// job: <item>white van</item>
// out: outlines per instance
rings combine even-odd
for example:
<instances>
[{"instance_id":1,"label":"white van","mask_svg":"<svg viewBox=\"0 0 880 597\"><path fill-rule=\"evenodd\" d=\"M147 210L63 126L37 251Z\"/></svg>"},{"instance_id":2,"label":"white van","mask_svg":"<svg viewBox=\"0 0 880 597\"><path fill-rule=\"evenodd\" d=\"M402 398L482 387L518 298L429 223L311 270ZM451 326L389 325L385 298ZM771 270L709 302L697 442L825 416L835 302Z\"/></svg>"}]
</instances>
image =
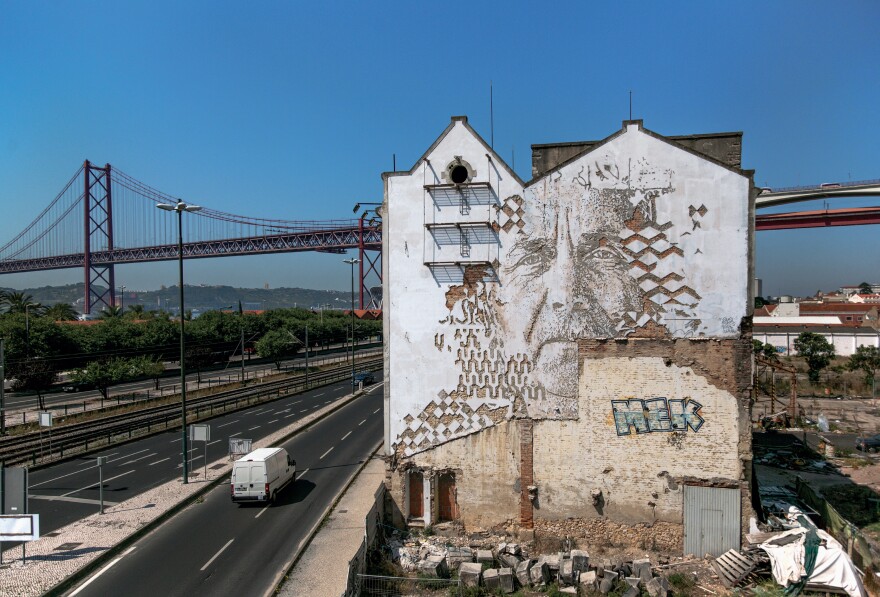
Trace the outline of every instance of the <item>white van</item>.
<instances>
[{"instance_id":1,"label":"white van","mask_svg":"<svg viewBox=\"0 0 880 597\"><path fill-rule=\"evenodd\" d=\"M295 479L296 473L296 462L292 460L284 448L261 448L251 452L234 462L231 479L231 497L233 502L244 502L251 501L274 502L277 495L286 485Z\"/></svg>"}]
</instances>

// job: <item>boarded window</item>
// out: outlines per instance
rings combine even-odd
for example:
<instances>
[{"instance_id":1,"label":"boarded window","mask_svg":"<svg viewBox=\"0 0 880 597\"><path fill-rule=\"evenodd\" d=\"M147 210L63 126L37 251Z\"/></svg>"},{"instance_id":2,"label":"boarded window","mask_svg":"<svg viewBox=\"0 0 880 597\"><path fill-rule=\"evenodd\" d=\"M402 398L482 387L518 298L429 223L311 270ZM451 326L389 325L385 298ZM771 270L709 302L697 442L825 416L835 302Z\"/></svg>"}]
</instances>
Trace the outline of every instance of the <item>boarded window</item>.
<instances>
[{"instance_id":1,"label":"boarded window","mask_svg":"<svg viewBox=\"0 0 880 597\"><path fill-rule=\"evenodd\" d=\"M438 496L438 521L449 521L456 520L458 516L456 497L456 487L455 474L446 472L439 475L437 488Z\"/></svg>"},{"instance_id":2,"label":"boarded window","mask_svg":"<svg viewBox=\"0 0 880 597\"><path fill-rule=\"evenodd\" d=\"M413 518L421 518L424 516L423 503L423 474L419 471L413 471L408 474L409 502L409 516Z\"/></svg>"}]
</instances>

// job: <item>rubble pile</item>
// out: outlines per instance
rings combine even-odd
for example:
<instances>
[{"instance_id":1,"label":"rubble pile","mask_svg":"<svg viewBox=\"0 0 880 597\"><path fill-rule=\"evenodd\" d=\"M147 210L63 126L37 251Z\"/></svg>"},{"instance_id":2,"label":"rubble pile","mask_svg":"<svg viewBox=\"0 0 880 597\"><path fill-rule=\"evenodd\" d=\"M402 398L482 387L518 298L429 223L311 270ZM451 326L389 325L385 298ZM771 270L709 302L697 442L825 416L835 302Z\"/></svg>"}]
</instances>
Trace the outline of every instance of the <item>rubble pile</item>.
<instances>
[{"instance_id":1,"label":"rubble pile","mask_svg":"<svg viewBox=\"0 0 880 597\"><path fill-rule=\"evenodd\" d=\"M636 597L644 592L653 597L666 597L669 590L669 583L663 575L656 574L650 558L631 559L603 556L593 557L585 550L572 549L555 553L530 553L527 547L516 543L499 542L490 549L483 543L476 545L462 545L450 542L450 538L429 536L405 539L393 538L389 544L393 561L401 566L405 571L425 577L445 578L457 575L465 588L483 587L493 593L512 593L520 587L540 589L555 583L565 593L577 594L580 587L581 591L622 594L626 597Z\"/></svg>"},{"instance_id":2,"label":"rubble pile","mask_svg":"<svg viewBox=\"0 0 880 597\"><path fill-rule=\"evenodd\" d=\"M637 546L670 553L681 552L683 544L683 527L679 524L656 522L650 525L646 524L626 525L602 518L553 520L535 520L535 533L560 537L587 538L591 545L616 545Z\"/></svg>"}]
</instances>

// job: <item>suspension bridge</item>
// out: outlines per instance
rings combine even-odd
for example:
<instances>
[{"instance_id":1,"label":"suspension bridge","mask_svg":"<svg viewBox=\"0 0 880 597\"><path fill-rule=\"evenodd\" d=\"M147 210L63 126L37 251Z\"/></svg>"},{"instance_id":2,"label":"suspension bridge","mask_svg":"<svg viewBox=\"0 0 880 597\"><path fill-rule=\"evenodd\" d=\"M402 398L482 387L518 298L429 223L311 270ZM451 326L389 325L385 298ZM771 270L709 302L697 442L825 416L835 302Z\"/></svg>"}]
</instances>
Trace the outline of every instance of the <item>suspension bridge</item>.
<instances>
[{"instance_id":1,"label":"suspension bridge","mask_svg":"<svg viewBox=\"0 0 880 597\"><path fill-rule=\"evenodd\" d=\"M84 313L116 304L114 266L118 264L173 260L178 258L178 231L175 219L156 209L157 205L176 205L180 199L155 189L109 164L98 166L87 160L80 166L61 191L25 229L0 248L0 274L71 268L83 268L85 288ZM186 229L182 252L185 259L310 251L340 253L355 249L359 254L359 305L361 309L375 307L382 297L374 297L366 280L381 280L381 226L376 220L362 217L348 220L302 221L256 218L203 208L185 217ZM880 207L809 211L756 215L756 231L880 223ZM756 201L757 208L823 198L880 195L880 181L874 180L777 189L762 189Z\"/></svg>"},{"instance_id":2,"label":"suspension bridge","mask_svg":"<svg viewBox=\"0 0 880 597\"><path fill-rule=\"evenodd\" d=\"M85 288L84 313L116 304L114 265L178 259L178 229L176 219L155 207L162 204L175 206L180 199L157 190L108 164L102 167L86 160L49 205L20 233L0 248L0 274L71 268L83 268ZM185 234L182 252L184 259L311 251L339 253L355 250L359 251L360 309L376 305L366 280L381 280L381 232L377 223L364 217L346 220L302 221L255 218L205 208L184 217Z\"/></svg>"}]
</instances>

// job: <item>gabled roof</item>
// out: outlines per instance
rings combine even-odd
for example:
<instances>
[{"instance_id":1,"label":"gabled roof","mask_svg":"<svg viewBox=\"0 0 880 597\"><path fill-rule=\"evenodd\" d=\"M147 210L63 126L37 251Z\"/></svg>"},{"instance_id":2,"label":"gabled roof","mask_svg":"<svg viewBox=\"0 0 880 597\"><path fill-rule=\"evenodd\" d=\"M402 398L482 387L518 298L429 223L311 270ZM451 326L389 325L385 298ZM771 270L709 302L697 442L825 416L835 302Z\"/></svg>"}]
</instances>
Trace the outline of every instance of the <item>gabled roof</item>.
<instances>
[{"instance_id":1,"label":"gabled roof","mask_svg":"<svg viewBox=\"0 0 880 597\"><path fill-rule=\"evenodd\" d=\"M418 166L435 150L442 141L453 129L457 123L461 123L482 145L488 153L493 161L495 161L522 186L526 186L523 181L506 163L480 135L469 125L467 116L452 116L450 123L439 136L425 152L414 164L411 169L404 171L399 171L383 172L382 177L383 181L392 176L407 176L413 174Z\"/></svg>"},{"instance_id":2,"label":"gabled roof","mask_svg":"<svg viewBox=\"0 0 880 597\"><path fill-rule=\"evenodd\" d=\"M666 137L645 128L641 119L635 120L624 120L622 128L611 135L593 144L546 171L528 181L527 187L586 155L600 148L625 133L629 125L637 125L640 132L647 134L667 144L740 175L749 178L753 176L755 170L746 170L734 167L717 159L694 150Z\"/></svg>"}]
</instances>

